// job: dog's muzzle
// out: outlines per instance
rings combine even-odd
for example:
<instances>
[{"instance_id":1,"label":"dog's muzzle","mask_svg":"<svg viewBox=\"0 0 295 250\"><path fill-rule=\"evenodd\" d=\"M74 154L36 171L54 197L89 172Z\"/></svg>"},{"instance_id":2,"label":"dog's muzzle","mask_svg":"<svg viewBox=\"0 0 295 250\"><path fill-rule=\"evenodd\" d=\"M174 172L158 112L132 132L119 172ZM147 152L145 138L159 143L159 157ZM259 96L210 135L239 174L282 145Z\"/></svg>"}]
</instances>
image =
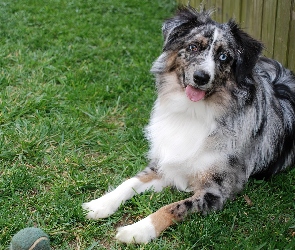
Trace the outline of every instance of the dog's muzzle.
<instances>
[{"instance_id":1,"label":"dog's muzzle","mask_svg":"<svg viewBox=\"0 0 295 250\"><path fill-rule=\"evenodd\" d=\"M196 84L198 85L196 86L203 86L209 83L210 79L210 75L204 71L200 70L199 71L195 71L193 75L193 79L195 83Z\"/></svg>"}]
</instances>

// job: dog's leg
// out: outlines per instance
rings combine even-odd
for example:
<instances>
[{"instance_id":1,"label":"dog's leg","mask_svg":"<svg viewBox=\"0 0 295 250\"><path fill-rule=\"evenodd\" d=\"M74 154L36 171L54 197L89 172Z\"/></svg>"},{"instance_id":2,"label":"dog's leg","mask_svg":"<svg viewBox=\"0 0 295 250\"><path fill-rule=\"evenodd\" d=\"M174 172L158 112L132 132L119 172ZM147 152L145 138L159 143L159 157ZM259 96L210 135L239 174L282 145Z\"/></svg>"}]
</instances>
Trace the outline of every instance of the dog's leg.
<instances>
[{"instance_id":1,"label":"dog's leg","mask_svg":"<svg viewBox=\"0 0 295 250\"><path fill-rule=\"evenodd\" d=\"M162 180L152 168L148 167L147 168L134 177L127 180L120 185L114 190L97 199L91 201L82 205L83 209L88 211L86 218L93 219L105 218L113 214L118 208L121 204L135 195L143 192L147 190L152 189L157 192L161 191L165 185L164 181Z\"/></svg>"},{"instance_id":2,"label":"dog's leg","mask_svg":"<svg viewBox=\"0 0 295 250\"><path fill-rule=\"evenodd\" d=\"M161 208L157 211L136 223L119 228L116 237L117 240L127 243L146 243L159 236L162 231L176 222L180 222L186 217L188 213L199 212L206 214L208 211L221 209L226 199L233 196L233 194L241 190L243 183L243 176L236 176L232 174L223 173L219 175L215 174L208 174L198 179L198 183L196 186L196 192L192 197L175 203L170 204Z\"/></svg>"}]
</instances>

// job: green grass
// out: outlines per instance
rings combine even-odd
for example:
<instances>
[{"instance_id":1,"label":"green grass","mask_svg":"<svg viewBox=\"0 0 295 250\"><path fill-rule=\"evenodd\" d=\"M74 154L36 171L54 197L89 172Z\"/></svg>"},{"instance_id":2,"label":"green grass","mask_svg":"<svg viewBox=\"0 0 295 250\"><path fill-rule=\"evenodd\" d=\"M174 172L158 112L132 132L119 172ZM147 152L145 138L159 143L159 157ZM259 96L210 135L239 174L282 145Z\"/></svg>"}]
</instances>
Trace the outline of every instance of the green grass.
<instances>
[{"instance_id":1,"label":"green grass","mask_svg":"<svg viewBox=\"0 0 295 250\"><path fill-rule=\"evenodd\" d=\"M0 193L0 249L7 249L12 236L22 228L32 226L40 227L50 235L52 249L248 249L291 249L295 247L295 170L281 174L269 182L251 181L243 193L234 201L227 203L224 210L204 217L197 214L192 215L184 222L167 230L160 238L147 245L125 246L114 241L115 227L137 221L165 204L189 196L167 188L160 194L149 192L131 199L111 217L97 221L86 220L80 205L105 193L111 186L115 186L140 171L146 164L145 156L148 146L142 131L148 121L155 94L153 79L149 72L152 62L160 54L162 44L161 21L170 16L176 6L174 0L149 1L145 0L83 1L51 0L47 1L25 0L11 0L0 3ZM248 206L243 197L246 193L254 203Z\"/></svg>"}]
</instances>

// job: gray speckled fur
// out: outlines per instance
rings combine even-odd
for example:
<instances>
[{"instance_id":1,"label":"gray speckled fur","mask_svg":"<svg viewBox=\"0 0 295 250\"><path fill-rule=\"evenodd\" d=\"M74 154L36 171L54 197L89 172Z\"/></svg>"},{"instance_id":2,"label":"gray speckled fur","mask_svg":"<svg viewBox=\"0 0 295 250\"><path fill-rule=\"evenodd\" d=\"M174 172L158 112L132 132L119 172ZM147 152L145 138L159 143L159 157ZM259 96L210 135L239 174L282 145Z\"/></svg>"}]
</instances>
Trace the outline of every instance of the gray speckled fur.
<instances>
[{"instance_id":1,"label":"gray speckled fur","mask_svg":"<svg viewBox=\"0 0 295 250\"><path fill-rule=\"evenodd\" d=\"M162 53L153 65L151 71L155 76L158 95L152 111L150 121L146 129L146 136L150 144L148 155L151 163L135 177L125 181L114 190L97 199L82 205L88 212L87 218L104 218L114 213L120 205L136 194L152 188L157 192L168 186L173 186L181 190L193 192L192 197L165 206L141 221L119 229L116 238L123 242L145 243L158 236L164 230L175 222L183 220L188 213L193 212L207 213L212 210L221 210L226 200L232 198L243 189L250 176L268 178L294 164L295 144L295 77L291 72L276 61L261 56L263 45L248 35L232 20L224 24L215 23L207 12L199 12L190 7L179 10L177 14L163 24L164 45Z\"/></svg>"},{"instance_id":2,"label":"gray speckled fur","mask_svg":"<svg viewBox=\"0 0 295 250\"><path fill-rule=\"evenodd\" d=\"M164 39L163 52L153 65L151 72L155 75L158 92L158 101L163 103L162 99L179 90L176 86L172 87L175 81L183 89L188 85L207 91L204 101L207 106L217 111L214 119L216 126L213 132L207 137L202 146L208 153L212 152L212 157L217 153L221 155L220 162L208 167L204 179L204 172L195 174L190 182L193 190L197 193L185 202L192 201L188 209L205 212L212 209L220 209L226 199L232 197L241 190L250 176L255 176L268 178L294 164L295 143L295 79L293 73L276 61L260 56L263 45L241 30L235 22L231 20L223 25L211 20L208 12L198 12L190 7L179 10L178 14L164 23L162 28ZM206 71L210 76L209 83L201 86L194 82L193 75L196 70ZM152 156L150 161L154 163L153 171L161 170L161 160ZM208 65L204 63L210 55L214 61L214 70L208 70ZM225 62L219 59L221 54L225 54L227 58ZM150 138L152 148L154 139ZM172 208L173 212L178 209Z\"/></svg>"}]
</instances>

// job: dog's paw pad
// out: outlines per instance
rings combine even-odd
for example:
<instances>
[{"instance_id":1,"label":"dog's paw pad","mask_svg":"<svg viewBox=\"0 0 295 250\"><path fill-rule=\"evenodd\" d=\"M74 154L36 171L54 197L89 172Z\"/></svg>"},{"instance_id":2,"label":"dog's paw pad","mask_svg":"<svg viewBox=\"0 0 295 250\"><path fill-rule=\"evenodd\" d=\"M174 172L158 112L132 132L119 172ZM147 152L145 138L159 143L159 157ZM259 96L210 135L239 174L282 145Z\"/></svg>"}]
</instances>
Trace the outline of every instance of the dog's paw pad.
<instances>
[{"instance_id":1,"label":"dog's paw pad","mask_svg":"<svg viewBox=\"0 0 295 250\"><path fill-rule=\"evenodd\" d=\"M146 218L134 224L119 228L116 237L116 239L121 242L128 243L147 243L151 241L152 239L156 238L156 232L154 226L151 221L150 217L146 217Z\"/></svg>"},{"instance_id":2,"label":"dog's paw pad","mask_svg":"<svg viewBox=\"0 0 295 250\"><path fill-rule=\"evenodd\" d=\"M115 204L110 200L106 199L103 197L100 198L95 200L93 200L87 203L82 204L82 208L87 211L87 213L86 218L91 219L96 219L109 217L111 215L117 210L117 205Z\"/></svg>"}]
</instances>

